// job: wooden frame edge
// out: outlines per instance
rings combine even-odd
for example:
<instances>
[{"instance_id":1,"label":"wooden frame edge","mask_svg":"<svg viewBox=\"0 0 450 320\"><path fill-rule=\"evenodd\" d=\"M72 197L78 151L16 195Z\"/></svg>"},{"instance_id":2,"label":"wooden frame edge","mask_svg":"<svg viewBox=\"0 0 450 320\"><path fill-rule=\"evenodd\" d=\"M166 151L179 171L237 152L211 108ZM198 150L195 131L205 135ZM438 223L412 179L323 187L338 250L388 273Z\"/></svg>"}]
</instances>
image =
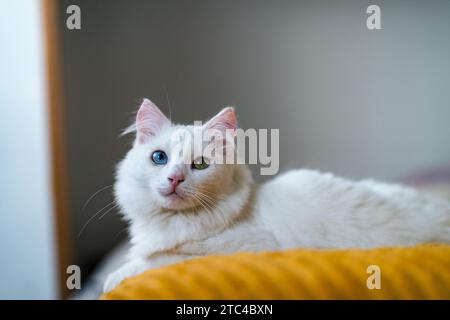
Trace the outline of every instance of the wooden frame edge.
<instances>
[{"instance_id":1,"label":"wooden frame edge","mask_svg":"<svg viewBox=\"0 0 450 320\"><path fill-rule=\"evenodd\" d=\"M70 235L69 194L68 189L67 153L65 148L64 113L63 82L62 69L61 36L59 31L58 14L58 9L59 5L57 0L41 0L45 39L45 53L47 81L47 100L48 104L50 151L51 159L51 175L54 209L54 234L56 246L56 250L58 279L58 294L60 298L68 298L69 291L66 285L66 269L72 259L72 249Z\"/></svg>"}]
</instances>

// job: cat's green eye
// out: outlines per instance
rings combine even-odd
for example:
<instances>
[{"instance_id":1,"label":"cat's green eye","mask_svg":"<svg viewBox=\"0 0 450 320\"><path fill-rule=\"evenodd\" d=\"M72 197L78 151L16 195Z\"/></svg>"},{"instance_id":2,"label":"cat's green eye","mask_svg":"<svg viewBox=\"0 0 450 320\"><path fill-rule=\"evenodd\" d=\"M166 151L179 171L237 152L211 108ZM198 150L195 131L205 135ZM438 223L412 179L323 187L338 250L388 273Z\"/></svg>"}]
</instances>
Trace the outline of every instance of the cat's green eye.
<instances>
[{"instance_id":1,"label":"cat's green eye","mask_svg":"<svg viewBox=\"0 0 450 320\"><path fill-rule=\"evenodd\" d=\"M201 170L205 169L209 167L209 165L202 156L201 162L195 161L192 162L192 168L194 169Z\"/></svg>"}]
</instances>

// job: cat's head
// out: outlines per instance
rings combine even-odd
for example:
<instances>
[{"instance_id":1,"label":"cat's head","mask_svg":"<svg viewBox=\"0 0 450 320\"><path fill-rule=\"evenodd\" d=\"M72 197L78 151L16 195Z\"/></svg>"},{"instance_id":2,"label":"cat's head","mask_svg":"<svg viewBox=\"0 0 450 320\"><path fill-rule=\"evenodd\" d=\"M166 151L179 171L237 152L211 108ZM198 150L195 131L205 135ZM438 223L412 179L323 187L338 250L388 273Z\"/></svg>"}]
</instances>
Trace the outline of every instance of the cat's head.
<instances>
[{"instance_id":1,"label":"cat's head","mask_svg":"<svg viewBox=\"0 0 450 320\"><path fill-rule=\"evenodd\" d=\"M234 144L233 132L237 130L237 122L234 108L225 108L214 117L201 126L187 125L175 125L150 101L145 98L137 114L133 130L136 134L136 138L132 148L118 167L115 189L117 199L120 205L128 215L147 213L152 210L179 211L194 211L198 209L213 210L214 205L219 201L235 191L242 179L250 180L246 172L242 171L242 165L232 164L221 164L211 158L211 150L206 154L205 144L216 148L212 154L218 155L227 152L234 152L233 148L224 148L225 145ZM210 137L217 144L211 144L203 138L201 145L195 142L195 136L199 129L202 133L209 130L214 132L223 133L224 140Z\"/></svg>"}]
</instances>

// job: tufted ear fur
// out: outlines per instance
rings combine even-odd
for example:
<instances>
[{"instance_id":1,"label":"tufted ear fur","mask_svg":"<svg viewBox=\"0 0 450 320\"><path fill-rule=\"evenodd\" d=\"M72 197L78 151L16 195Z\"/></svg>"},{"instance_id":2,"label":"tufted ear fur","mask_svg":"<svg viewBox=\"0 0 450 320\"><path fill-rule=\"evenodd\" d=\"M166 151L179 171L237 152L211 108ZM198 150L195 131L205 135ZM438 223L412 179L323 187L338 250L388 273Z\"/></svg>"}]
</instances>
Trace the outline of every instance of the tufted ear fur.
<instances>
[{"instance_id":1,"label":"tufted ear fur","mask_svg":"<svg viewBox=\"0 0 450 320\"><path fill-rule=\"evenodd\" d=\"M170 125L170 121L160 110L154 103L147 99L144 99L138 111L136 119L136 123L137 139L139 143L143 143L153 136L157 135L161 130Z\"/></svg>"},{"instance_id":2,"label":"tufted ear fur","mask_svg":"<svg viewBox=\"0 0 450 320\"><path fill-rule=\"evenodd\" d=\"M232 107L227 107L223 109L215 116L206 123L205 126L206 129L215 129L224 132L227 130L231 130L235 132L237 128L237 120L234 108Z\"/></svg>"}]
</instances>

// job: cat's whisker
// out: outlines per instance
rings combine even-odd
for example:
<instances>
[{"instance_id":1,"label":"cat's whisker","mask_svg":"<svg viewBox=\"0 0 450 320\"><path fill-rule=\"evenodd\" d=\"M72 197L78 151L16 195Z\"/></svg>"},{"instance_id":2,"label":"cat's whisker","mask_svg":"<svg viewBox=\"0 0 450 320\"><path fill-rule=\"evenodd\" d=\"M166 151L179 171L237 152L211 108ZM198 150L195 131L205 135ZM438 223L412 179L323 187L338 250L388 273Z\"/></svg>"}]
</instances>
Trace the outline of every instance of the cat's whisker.
<instances>
[{"instance_id":1,"label":"cat's whisker","mask_svg":"<svg viewBox=\"0 0 450 320\"><path fill-rule=\"evenodd\" d=\"M213 210L210 206L206 205L206 203L201 198L196 195L193 195L199 202L205 210L206 211L210 214L214 214L213 213L212 209Z\"/></svg>"},{"instance_id":2,"label":"cat's whisker","mask_svg":"<svg viewBox=\"0 0 450 320\"><path fill-rule=\"evenodd\" d=\"M191 195L201 200L202 200L203 203L206 203L204 204L209 206L207 207L210 208L213 212L216 206L216 203L214 199L210 198L206 198L204 194L201 194L201 193L197 191L198 192L191 193Z\"/></svg>"},{"instance_id":3,"label":"cat's whisker","mask_svg":"<svg viewBox=\"0 0 450 320\"><path fill-rule=\"evenodd\" d=\"M209 192L210 196L209 195L204 193L205 191L201 190L203 191L198 191L201 193L205 196L213 200L214 201L218 202L219 201L224 200L224 197L216 194L214 193L210 193Z\"/></svg>"},{"instance_id":4,"label":"cat's whisker","mask_svg":"<svg viewBox=\"0 0 450 320\"><path fill-rule=\"evenodd\" d=\"M217 196L215 193L208 191L204 190L200 191L199 188L195 188L188 186L189 193L197 198L200 198L204 204L209 206L208 207L212 212L215 210L219 211L222 215L224 213L223 212L219 206L217 204L217 200L222 200L222 198ZM215 199L211 197L204 193L202 193L206 191L213 195L218 199ZM224 205L226 206L228 205L224 202L220 202ZM208 212L210 212L209 209Z\"/></svg>"},{"instance_id":5,"label":"cat's whisker","mask_svg":"<svg viewBox=\"0 0 450 320\"><path fill-rule=\"evenodd\" d=\"M114 209L118 208L118 205L117 204L115 205L107 210L107 211L102 214L98 219L99 220L103 219L103 217L104 217L110 212Z\"/></svg>"},{"instance_id":6,"label":"cat's whisker","mask_svg":"<svg viewBox=\"0 0 450 320\"><path fill-rule=\"evenodd\" d=\"M165 93L166 99L168 104L169 110L169 120L172 121L171 102L170 104L170 101L168 91L165 85L163 85L163 89Z\"/></svg>"},{"instance_id":7,"label":"cat's whisker","mask_svg":"<svg viewBox=\"0 0 450 320\"><path fill-rule=\"evenodd\" d=\"M80 237L82 233L94 218L96 218L101 212L109 207L115 203L115 201L112 201L99 210L87 220L85 224L83 225L78 234L77 237L78 238ZM116 206L115 204L113 207Z\"/></svg>"},{"instance_id":8,"label":"cat's whisker","mask_svg":"<svg viewBox=\"0 0 450 320\"><path fill-rule=\"evenodd\" d=\"M221 197L220 195L211 191L201 188L199 188L199 191L209 194L216 197Z\"/></svg>"},{"instance_id":9,"label":"cat's whisker","mask_svg":"<svg viewBox=\"0 0 450 320\"><path fill-rule=\"evenodd\" d=\"M214 209L216 206L216 202L211 200L207 198L203 195L199 193L199 194L196 195L203 200L205 202L212 208L210 209Z\"/></svg>"},{"instance_id":10,"label":"cat's whisker","mask_svg":"<svg viewBox=\"0 0 450 320\"><path fill-rule=\"evenodd\" d=\"M194 197L195 199L196 193L195 191L197 190L191 189L185 189L185 192L187 196Z\"/></svg>"},{"instance_id":11,"label":"cat's whisker","mask_svg":"<svg viewBox=\"0 0 450 320\"><path fill-rule=\"evenodd\" d=\"M202 194L206 196L210 199L215 201L216 199L213 198L204 193L198 189L194 188L191 188L190 191L196 194Z\"/></svg>"},{"instance_id":12,"label":"cat's whisker","mask_svg":"<svg viewBox=\"0 0 450 320\"><path fill-rule=\"evenodd\" d=\"M200 192L196 191L198 192L195 194L193 194L196 198L207 206L210 210L206 210L211 214L215 211L214 210L218 211L222 214L223 213L219 206L218 207L216 202L208 199L209 198L205 198L205 195Z\"/></svg>"},{"instance_id":13,"label":"cat's whisker","mask_svg":"<svg viewBox=\"0 0 450 320\"><path fill-rule=\"evenodd\" d=\"M212 210L214 210L214 208L215 204L211 202L207 199L202 196L201 194L197 194L196 196L204 202L208 207L209 208Z\"/></svg>"},{"instance_id":14,"label":"cat's whisker","mask_svg":"<svg viewBox=\"0 0 450 320\"><path fill-rule=\"evenodd\" d=\"M203 198L207 198L215 208L216 206L218 201L221 201L224 205L228 205L224 202L220 200L224 200L224 198L220 196L213 192L198 188L192 188L191 186L191 191L192 189L195 193L203 196ZM212 196L209 196L205 193L208 193Z\"/></svg>"},{"instance_id":15,"label":"cat's whisker","mask_svg":"<svg viewBox=\"0 0 450 320\"><path fill-rule=\"evenodd\" d=\"M212 204L214 208L213 210L215 210L219 212L224 215L226 214L222 211L222 208L216 203L218 202L213 202ZM227 207L227 208L231 208L230 207L225 201L221 201L221 205L223 205ZM199 195L202 195L203 197L207 196L206 195L199 193ZM207 201L207 200L208 199L204 198L204 200Z\"/></svg>"},{"instance_id":16,"label":"cat's whisker","mask_svg":"<svg viewBox=\"0 0 450 320\"><path fill-rule=\"evenodd\" d=\"M113 187L113 185L108 185L101 188L95 192L87 199L82 208L81 211L85 211L84 210L93 198L99 194L103 191L109 188Z\"/></svg>"},{"instance_id":17,"label":"cat's whisker","mask_svg":"<svg viewBox=\"0 0 450 320\"><path fill-rule=\"evenodd\" d=\"M214 197L218 197L219 196L215 193L208 190L203 189L199 188L197 188L196 191L204 194L208 194Z\"/></svg>"},{"instance_id":18,"label":"cat's whisker","mask_svg":"<svg viewBox=\"0 0 450 320\"><path fill-rule=\"evenodd\" d=\"M191 186L187 186L188 189L192 191L205 194L205 195L208 194L220 200L221 200L221 196L220 198L217 194L207 190L193 187Z\"/></svg>"},{"instance_id":19,"label":"cat's whisker","mask_svg":"<svg viewBox=\"0 0 450 320\"><path fill-rule=\"evenodd\" d=\"M188 191L187 193L201 205L205 210L206 211L211 215L214 209L211 205L210 205L203 199L199 197L196 193Z\"/></svg>"}]
</instances>

